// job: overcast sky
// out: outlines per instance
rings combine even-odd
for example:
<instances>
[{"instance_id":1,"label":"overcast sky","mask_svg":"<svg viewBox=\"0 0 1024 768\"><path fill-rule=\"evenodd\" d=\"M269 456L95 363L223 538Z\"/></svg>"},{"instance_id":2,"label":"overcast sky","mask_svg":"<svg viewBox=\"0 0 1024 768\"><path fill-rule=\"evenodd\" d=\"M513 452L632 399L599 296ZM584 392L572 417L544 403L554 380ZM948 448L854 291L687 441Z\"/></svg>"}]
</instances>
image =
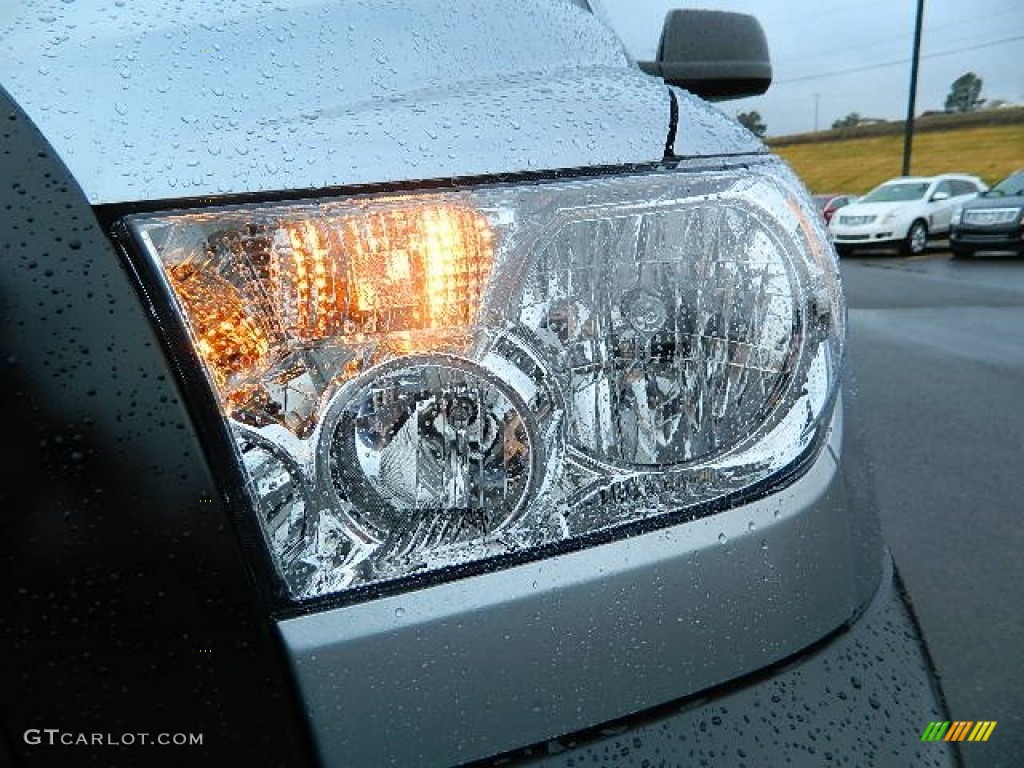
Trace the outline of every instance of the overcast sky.
<instances>
[{"instance_id":1,"label":"overcast sky","mask_svg":"<svg viewBox=\"0 0 1024 768\"><path fill-rule=\"evenodd\" d=\"M765 29L773 64L773 84L764 96L719 104L728 113L758 110L771 136L814 130L816 101L818 129L830 127L833 121L855 112L867 117L902 119L906 113L916 0L697 0L602 0L614 27L636 58L653 58L666 10L676 7L713 8L755 14ZM1024 0L926 0L916 112L942 109L952 81L968 70L983 79L982 97L1024 104Z\"/></svg>"}]
</instances>

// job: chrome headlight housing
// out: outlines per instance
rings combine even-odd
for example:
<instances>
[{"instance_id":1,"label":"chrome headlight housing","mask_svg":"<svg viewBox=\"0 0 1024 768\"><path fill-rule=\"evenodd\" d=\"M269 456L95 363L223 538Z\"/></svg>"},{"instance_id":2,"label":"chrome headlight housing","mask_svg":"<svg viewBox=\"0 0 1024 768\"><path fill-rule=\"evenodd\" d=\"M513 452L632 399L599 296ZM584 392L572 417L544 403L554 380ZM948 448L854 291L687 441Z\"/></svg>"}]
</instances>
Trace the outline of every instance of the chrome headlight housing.
<instances>
[{"instance_id":1,"label":"chrome headlight housing","mask_svg":"<svg viewBox=\"0 0 1024 768\"><path fill-rule=\"evenodd\" d=\"M341 198L195 210L129 217L129 226L157 268L235 441L235 457L276 569L292 599L307 599L511 556L521 557L627 533L634 524L659 525L698 515L775 481L815 449L828 421L838 382L845 318L834 253L800 183L777 159L748 159L747 163L712 169L684 166L617 175L474 185L440 191L354 195Z\"/></svg>"}]
</instances>

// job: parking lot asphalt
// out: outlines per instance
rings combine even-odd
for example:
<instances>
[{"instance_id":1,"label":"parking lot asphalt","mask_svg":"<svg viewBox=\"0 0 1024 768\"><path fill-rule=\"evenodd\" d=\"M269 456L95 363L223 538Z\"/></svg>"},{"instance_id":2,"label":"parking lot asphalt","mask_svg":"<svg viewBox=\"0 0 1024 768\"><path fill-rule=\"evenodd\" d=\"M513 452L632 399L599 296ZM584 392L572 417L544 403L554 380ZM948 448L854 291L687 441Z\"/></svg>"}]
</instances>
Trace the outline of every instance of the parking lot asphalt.
<instances>
[{"instance_id":1,"label":"parking lot asphalt","mask_svg":"<svg viewBox=\"0 0 1024 768\"><path fill-rule=\"evenodd\" d=\"M983 255L968 261L953 260L939 245L919 257L905 258L883 253L859 255L841 262L850 312L848 359L865 421L865 439L873 461L883 527L938 670L953 720L997 720L989 742L961 745L967 768L1024 767L1024 448L1024 257Z\"/></svg>"}]
</instances>

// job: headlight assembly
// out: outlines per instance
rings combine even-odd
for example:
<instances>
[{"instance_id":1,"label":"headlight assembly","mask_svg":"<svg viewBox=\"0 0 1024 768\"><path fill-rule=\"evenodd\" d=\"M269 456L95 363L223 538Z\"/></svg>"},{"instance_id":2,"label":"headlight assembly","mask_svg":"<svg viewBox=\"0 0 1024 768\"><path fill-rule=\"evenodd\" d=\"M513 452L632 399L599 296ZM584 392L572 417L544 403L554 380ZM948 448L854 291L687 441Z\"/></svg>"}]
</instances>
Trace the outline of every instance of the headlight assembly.
<instances>
[{"instance_id":1,"label":"headlight assembly","mask_svg":"<svg viewBox=\"0 0 1024 768\"><path fill-rule=\"evenodd\" d=\"M845 317L832 250L797 181L775 160L732 169L673 170L540 182L479 185L437 192L370 195L129 217L130 228L155 263L236 442L236 456L274 564L293 599L310 598L508 555L528 556L551 545L584 544L595 534L612 535L635 523L679 520L770 481L807 454L825 425L836 391Z\"/></svg>"}]
</instances>

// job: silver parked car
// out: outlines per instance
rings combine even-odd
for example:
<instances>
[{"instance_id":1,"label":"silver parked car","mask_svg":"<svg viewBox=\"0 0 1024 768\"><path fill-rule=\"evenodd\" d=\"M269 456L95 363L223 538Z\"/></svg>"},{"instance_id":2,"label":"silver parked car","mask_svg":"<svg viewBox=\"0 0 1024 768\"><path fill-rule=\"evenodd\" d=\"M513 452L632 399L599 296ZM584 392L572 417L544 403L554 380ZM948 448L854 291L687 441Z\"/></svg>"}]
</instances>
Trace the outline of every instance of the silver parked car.
<instances>
[{"instance_id":1,"label":"silver parked car","mask_svg":"<svg viewBox=\"0 0 1024 768\"><path fill-rule=\"evenodd\" d=\"M0 761L39 765L431 766L497 762L503 765L947 765L956 757L948 741L921 742L929 723L948 719L877 524L843 364L846 315L834 251L806 189L780 159L707 101L762 92L771 80L764 35L751 17L712 12L669 13L656 62L633 63L594 3L540 0L513 3L326 0L79 2L19 2L2 10L0 94L0 363L6 436L0 523Z\"/></svg>"}]
</instances>

